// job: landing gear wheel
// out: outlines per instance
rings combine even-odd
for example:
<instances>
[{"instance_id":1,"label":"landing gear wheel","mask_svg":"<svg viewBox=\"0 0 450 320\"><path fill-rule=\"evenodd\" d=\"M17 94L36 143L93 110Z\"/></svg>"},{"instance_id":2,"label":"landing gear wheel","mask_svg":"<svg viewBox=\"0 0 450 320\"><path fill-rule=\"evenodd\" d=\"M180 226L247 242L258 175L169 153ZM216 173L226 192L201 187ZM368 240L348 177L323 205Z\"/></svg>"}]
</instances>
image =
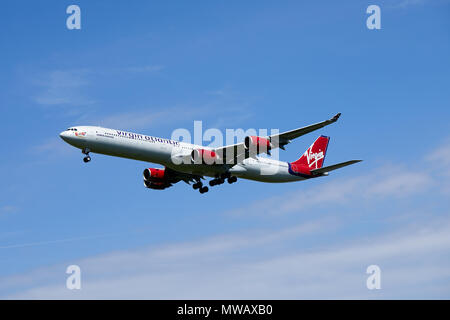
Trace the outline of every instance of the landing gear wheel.
<instances>
[{"instance_id":1,"label":"landing gear wheel","mask_svg":"<svg viewBox=\"0 0 450 320\"><path fill-rule=\"evenodd\" d=\"M218 178L214 179L210 181L209 180L209 184L211 187L217 185L223 184L225 180L222 178Z\"/></svg>"},{"instance_id":2,"label":"landing gear wheel","mask_svg":"<svg viewBox=\"0 0 450 320\"><path fill-rule=\"evenodd\" d=\"M87 148L83 148L82 151L82 153L86 155L83 159L84 162L86 163L90 161L91 161L91 159L89 155L90 150Z\"/></svg>"},{"instance_id":3,"label":"landing gear wheel","mask_svg":"<svg viewBox=\"0 0 450 320\"><path fill-rule=\"evenodd\" d=\"M196 182L198 183L193 184L193 186L192 186L194 190L199 189L202 187L202 183L200 182Z\"/></svg>"},{"instance_id":4,"label":"landing gear wheel","mask_svg":"<svg viewBox=\"0 0 450 320\"><path fill-rule=\"evenodd\" d=\"M200 188L200 190L199 190L201 194L208 192L209 188L205 186L205 187Z\"/></svg>"},{"instance_id":5,"label":"landing gear wheel","mask_svg":"<svg viewBox=\"0 0 450 320\"><path fill-rule=\"evenodd\" d=\"M237 177L236 176L232 176L227 179L227 180L229 184L231 184L237 181Z\"/></svg>"}]
</instances>

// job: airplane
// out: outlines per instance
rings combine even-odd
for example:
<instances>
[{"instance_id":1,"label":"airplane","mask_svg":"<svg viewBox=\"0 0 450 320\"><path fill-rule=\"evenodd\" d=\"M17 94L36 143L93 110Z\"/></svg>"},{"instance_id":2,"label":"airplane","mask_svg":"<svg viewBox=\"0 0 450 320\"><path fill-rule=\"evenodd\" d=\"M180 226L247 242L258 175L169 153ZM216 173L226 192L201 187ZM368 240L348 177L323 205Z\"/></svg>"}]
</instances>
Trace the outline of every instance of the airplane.
<instances>
[{"instance_id":1,"label":"airplane","mask_svg":"<svg viewBox=\"0 0 450 320\"><path fill-rule=\"evenodd\" d=\"M170 187L181 180L190 185L202 194L208 192L209 188L202 183L206 176L214 178L208 182L211 187L222 184L226 181L231 184L236 182L238 178L275 183L298 181L325 176L331 171L362 161L363 160L352 160L324 167L323 165L330 137L320 135L314 142L302 155L299 159L293 162L285 162L259 156L258 155L265 153L270 155L270 151L276 148L282 149L294 139L338 121L340 112L330 119L314 124L293 130L264 137L254 136L246 136L243 142L218 148L211 148L178 141L118 130L94 126L79 126L71 127L60 133L60 137L69 144L80 149L85 156L83 160L87 163L91 160L90 153L95 153L161 164L164 168L146 168L143 172L144 186L150 189L162 190Z\"/></svg>"}]
</instances>

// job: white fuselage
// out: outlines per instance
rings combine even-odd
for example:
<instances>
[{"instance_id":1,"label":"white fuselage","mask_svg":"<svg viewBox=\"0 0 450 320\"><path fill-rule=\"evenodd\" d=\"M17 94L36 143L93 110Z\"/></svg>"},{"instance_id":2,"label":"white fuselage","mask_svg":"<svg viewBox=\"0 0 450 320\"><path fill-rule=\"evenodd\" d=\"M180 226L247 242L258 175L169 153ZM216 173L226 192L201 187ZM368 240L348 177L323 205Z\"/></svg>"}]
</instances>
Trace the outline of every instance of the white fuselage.
<instances>
[{"instance_id":1,"label":"white fuselage","mask_svg":"<svg viewBox=\"0 0 450 320\"><path fill-rule=\"evenodd\" d=\"M214 177L227 171L231 174L241 178L265 182L286 182L304 180L303 177L289 174L289 163L271 159L259 157L245 159L242 163L233 166L215 165L184 163L179 164L182 158L187 159L193 150L200 149L209 149L209 148L197 145L166 139L112 129L92 126L77 126L64 131L60 135L63 140L75 147L95 153L132 159L155 163L159 164L180 172L202 176L207 176Z\"/></svg>"}]
</instances>

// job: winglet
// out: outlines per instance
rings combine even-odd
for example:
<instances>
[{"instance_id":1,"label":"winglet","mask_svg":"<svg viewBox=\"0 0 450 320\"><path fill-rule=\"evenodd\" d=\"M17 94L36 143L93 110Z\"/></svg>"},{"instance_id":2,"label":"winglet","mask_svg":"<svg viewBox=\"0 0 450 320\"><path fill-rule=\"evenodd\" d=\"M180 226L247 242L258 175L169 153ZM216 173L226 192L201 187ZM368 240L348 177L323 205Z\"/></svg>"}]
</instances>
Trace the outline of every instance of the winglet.
<instances>
[{"instance_id":1,"label":"winglet","mask_svg":"<svg viewBox=\"0 0 450 320\"><path fill-rule=\"evenodd\" d=\"M329 119L333 122L336 122L339 118L341 115L341 113L337 113L332 119Z\"/></svg>"}]
</instances>

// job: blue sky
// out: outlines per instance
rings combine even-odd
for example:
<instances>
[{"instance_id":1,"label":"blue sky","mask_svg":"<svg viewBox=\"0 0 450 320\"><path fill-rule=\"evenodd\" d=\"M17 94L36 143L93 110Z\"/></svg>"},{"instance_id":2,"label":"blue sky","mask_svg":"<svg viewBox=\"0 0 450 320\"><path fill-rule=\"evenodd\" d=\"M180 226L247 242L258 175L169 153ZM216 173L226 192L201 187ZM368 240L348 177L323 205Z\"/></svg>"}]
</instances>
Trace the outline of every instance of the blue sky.
<instances>
[{"instance_id":1,"label":"blue sky","mask_svg":"<svg viewBox=\"0 0 450 320\"><path fill-rule=\"evenodd\" d=\"M9 1L1 9L0 96L3 156L0 165L0 298L47 298L446 298L450 298L450 218L449 214L450 176L450 138L448 121L450 114L450 2L442 0L281 2L269 1L250 2L213 0L196 2L104 1ZM84 165L81 153L60 140L57 134L71 125L99 125L169 138L176 128L193 129L194 120L202 120L204 128L263 128L284 131L326 119L342 111L339 122L297 140L280 153L281 160L296 160L320 133L331 136L326 165L352 159L365 159L362 163L332 173L329 177L293 184L265 184L249 181L215 187L203 196L181 183L161 192L143 188L142 169L154 165L93 154L93 162ZM83 286L81 291L69 291L65 287L67 265L81 266ZM382 271L382 290L369 291L365 286L367 265L378 264ZM66 29L66 7L74 3L81 7L82 30ZM366 8L373 3L381 7L381 30L366 29Z\"/></svg>"}]
</instances>

